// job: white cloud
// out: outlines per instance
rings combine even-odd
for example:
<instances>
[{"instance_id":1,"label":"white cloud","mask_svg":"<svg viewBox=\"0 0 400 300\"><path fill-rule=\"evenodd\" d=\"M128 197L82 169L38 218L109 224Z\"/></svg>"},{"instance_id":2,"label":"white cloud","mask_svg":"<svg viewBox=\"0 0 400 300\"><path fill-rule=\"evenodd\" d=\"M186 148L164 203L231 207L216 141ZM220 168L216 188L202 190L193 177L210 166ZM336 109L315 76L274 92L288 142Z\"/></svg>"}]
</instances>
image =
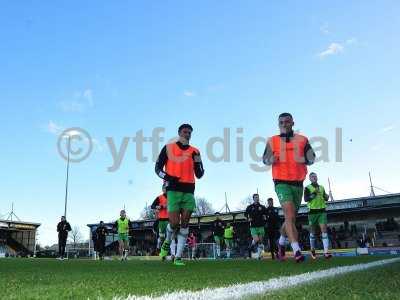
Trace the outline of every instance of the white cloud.
<instances>
[{"instance_id":1,"label":"white cloud","mask_svg":"<svg viewBox=\"0 0 400 300\"><path fill-rule=\"evenodd\" d=\"M83 92L83 96L87 101L90 107L93 107L94 104L93 99L93 91L91 89L87 89Z\"/></svg>"},{"instance_id":2,"label":"white cloud","mask_svg":"<svg viewBox=\"0 0 400 300\"><path fill-rule=\"evenodd\" d=\"M63 132L66 128L58 124L51 120L50 120L45 127L46 131L59 137ZM66 140L69 136L81 136L82 140L82 142L88 144L89 140L81 131L77 130L69 130L69 131L61 137ZM91 143L93 144L94 150L95 148L98 152L102 152L105 150L105 146L98 139L91 137Z\"/></svg>"},{"instance_id":3,"label":"white cloud","mask_svg":"<svg viewBox=\"0 0 400 300\"><path fill-rule=\"evenodd\" d=\"M89 88L82 91L78 91L74 92L73 96L73 99L69 101L61 101L59 104L62 111L67 112L77 112L81 113L85 111L89 108L90 108L94 107L94 103L93 90Z\"/></svg>"},{"instance_id":4,"label":"white cloud","mask_svg":"<svg viewBox=\"0 0 400 300\"><path fill-rule=\"evenodd\" d=\"M396 128L396 126L392 124L392 125L387 126L381 129L380 132L381 133L386 133L392 131Z\"/></svg>"},{"instance_id":5,"label":"white cloud","mask_svg":"<svg viewBox=\"0 0 400 300\"><path fill-rule=\"evenodd\" d=\"M344 50L344 46L339 43L331 43L326 50L323 51L318 54L319 57L322 58L327 57L325 56L336 55L342 53Z\"/></svg>"},{"instance_id":6,"label":"white cloud","mask_svg":"<svg viewBox=\"0 0 400 300\"><path fill-rule=\"evenodd\" d=\"M55 123L54 121L50 120L47 125L46 127L46 131L55 135L59 136L65 129L64 127L60 125ZM75 130L69 130L68 133L63 136L63 138L67 138L68 136L72 136L81 135L81 133L79 131Z\"/></svg>"},{"instance_id":7,"label":"white cloud","mask_svg":"<svg viewBox=\"0 0 400 300\"><path fill-rule=\"evenodd\" d=\"M63 128L62 127L51 120L50 120L47 125L46 128L47 131L53 134L60 134L63 130Z\"/></svg>"},{"instance_id":8,"label":"white cloud","mask_svg":"<svg viewBox=\"0 0 400 300\"><path fill-rule=\"evenodd\" d=\"M330 32L328 26L328 25L329 24L325 23L324 24L320 26L320 32L325 35L328 35Z\"/></svg>"},{"instance_id":9,"label":"white cloud","mask_svg":"<svg viewBox=\"0 0 400 300\"><path fill-rule=\"evenodd\" d=\"M318 52L318 57L323 58L324 58L331 55L337 55L345 51L345 44L346 46L346 47L354 45L358 43L358 40L355 38L353 37L348 39L343 42L339 43L340 42L332 42L327 48L327 49L319 53Z\"/></svg>"},{"instance_id":10,"label":"white cloud","mask_svg":"<svg viewBox=\"0 0 400 300\"><path fill-rule=\"evenodd\" d=\"M187 97L191 97L196 96L195 92L187 90L183 92L183 95Z\"/></svg>"}]
</instances>

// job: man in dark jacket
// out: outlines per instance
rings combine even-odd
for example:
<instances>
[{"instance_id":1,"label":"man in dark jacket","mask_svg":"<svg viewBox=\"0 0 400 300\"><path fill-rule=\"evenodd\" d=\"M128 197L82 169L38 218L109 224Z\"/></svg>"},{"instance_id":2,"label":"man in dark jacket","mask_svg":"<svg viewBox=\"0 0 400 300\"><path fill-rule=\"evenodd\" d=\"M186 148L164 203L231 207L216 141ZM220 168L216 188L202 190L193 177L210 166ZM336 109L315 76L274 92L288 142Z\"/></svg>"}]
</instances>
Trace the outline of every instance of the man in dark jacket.
<instances>
[{"instance_id":1,"label":"man in dark jacket","mask_svg":"<svg viewBox=\"0 0 400 300\"><path fill-rule=\"evenodd\" d=\"M258 194L253 194L253 200L254 202L247 207L245 213L246 217L250 223L250 232L252 237L251 250L256 251L258 259L261 259L261 255L264 248L263 241L265 234L265 226L267 218L266 207L260 203Z\"/></svg>"},{"instance_id":2,"label":"man in dark jacket","mask_svg":"<svg viewBox=\"0 0 400 300\"><path fill-rule=\"evenodd\" d=\"M57 226L58 237L59 255L60 255L58 259L63 260L61 259L65 259L65 249L68 236L68 232L71 231L71 227L69 223L66 220L65 216L62 216L60 221Z\"/></svg>"},{"instance_id":3,"label":"man in dark jacket","mask_svg":"<svg viewBox=\"0 0 400 300\"><path fill-rule=\"evenodd\" d=\"M96 250L98 253L99 259L102 260L104 259L105 247L106 239L107 233L108 235L108 230L104 224L103 220L102 222L101 220L100 223L95 232L96 238Z\"/></svg>"},{"instance_id":4,"label":"man in dark jacket","mask_svg":"<svg viewBox=\"0 0 400 300\"><path fill-rule=\"evenodd\" d=\"M224 222L220 219L220 215L217 211L215 220L213 223L213 235L216 246L216 254L217 258L221 258L221 249L224 238L224 231L225 227Z\"/></svg>"},{"instance_id":5,"label":"man in dark jacket","mask_svg":"<svg viewBox=\"0 0 400 300\"><path fill-rule=\"evenodd\" d=\"M277 251L277 247L276 242L279 237L280 219L279 220L278 210L274 205L273 200L272 198L268 198L267 203L268 201L268 207L266 208L267 212L267 237L268 237L271 256L272 259L275 259L275 255Z\"/></svg>"}]
</instances>

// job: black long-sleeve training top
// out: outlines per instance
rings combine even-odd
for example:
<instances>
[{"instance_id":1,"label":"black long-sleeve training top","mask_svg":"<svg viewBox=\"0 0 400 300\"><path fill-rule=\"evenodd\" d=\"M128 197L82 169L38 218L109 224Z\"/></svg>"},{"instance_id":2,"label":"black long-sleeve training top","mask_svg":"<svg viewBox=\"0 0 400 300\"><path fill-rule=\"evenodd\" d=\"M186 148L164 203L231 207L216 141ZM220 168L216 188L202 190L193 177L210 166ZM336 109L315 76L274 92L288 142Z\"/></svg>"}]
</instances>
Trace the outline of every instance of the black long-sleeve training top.
<instances>
[{"instance_id":1,"label":"black long-sleeve training top","mask_svg":"<svg viewBox=\"0 0 400 300\"><path fill-rule=\"evenodd\" d=\"M265 226L267 219L267 210L265 206L259 203L253 203L246 208L245 215L249 220L250 218L250 227L261 227Z\"/></svg>"},{"instance_id":2,"label":"black long-sleeve training top","mask_svg":"<svg viewBox=\"0 0 400 300\"><path fill-rule=\"evenodd\" d=\"M172 191L176 191L188 193L194 193L195 187L195 183L185 183L179 182L177 178L172 176L164 171L164 167L168 161L167 148L168 147L164 146L161 151L155 165L155 173L161 178L168 182L167 190ZM194 153L192 157L194 161L194 171L196 178L200 179L204 174L204 170L203 165L201 161L195 161L194 159L195 155L200 155L200 153ZM180 141L176 142L176 143L181 150L187 150L191 145L183 145Z\"/></svg>"}]
</instances>

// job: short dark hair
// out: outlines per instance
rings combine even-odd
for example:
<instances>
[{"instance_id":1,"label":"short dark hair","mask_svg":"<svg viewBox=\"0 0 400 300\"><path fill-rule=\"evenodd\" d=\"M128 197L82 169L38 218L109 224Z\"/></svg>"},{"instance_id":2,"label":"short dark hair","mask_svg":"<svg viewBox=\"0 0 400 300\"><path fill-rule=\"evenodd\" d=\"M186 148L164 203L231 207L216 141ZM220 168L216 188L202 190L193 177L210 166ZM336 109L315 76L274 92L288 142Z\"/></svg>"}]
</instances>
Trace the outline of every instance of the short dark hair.
<instances>
[{"instance_id":1,"label":"short dark hair","mask_svg":"<svg viewBox=\"0 0 400 300\"><path fill-rule=\"evenodd\" d=\"M273 198L268 198L267 201L273 201Z\"/></svg>"},{"instance_id":2,"label":"short dark hair","mask_svg":"<svg viewBox=\"0 0 400 300\"><path fill-rule=\"evenodd\" d=\"M309 174L309 176L314 175L318 175L314 172L312 172Z\"/></svg>"},{"instance_id":3,"label":"short dark hair","mask_svg":"<svg viewBox=\"0 0 400 300\"><path fill-rule=\"evenodd\" d=\"M216 212L215 215L220 215L220 213L218 212Z\"/></svg>"},{"instance_id":4,"label":"short dark hair","mask_svg":"<svg viewBox=\"0 0 400 300\"><path fill-rule=\"evenodd\" d=\"M191 129L189 130L193 131L193 127L189 124L185 123L185 124L180 125L178 129L178 133L182 131L180 130L187 129Z\"/></svg>"},{"instance_id":5,"label":"short dark hair","mask_svg":"<svg viewBox=\"0 0 400 300\"><path fill-rule=\"evenodd\" d=\"M286 112L282 113L281 113L278 118L278 119L284 117L289 117L293 119L293 117L290 113Z\"/></svg>"},{"instance_id":6,"label":"short dark hair","mask_svg":"<svg viewBox=\"0 0 400 300\"><path fill-rule=\"evenodd\" d=\"M254 193L252 197L253 197L253 200L256 196L260 196L259 195L258 193Z\"/></svg>"}]
</instances>

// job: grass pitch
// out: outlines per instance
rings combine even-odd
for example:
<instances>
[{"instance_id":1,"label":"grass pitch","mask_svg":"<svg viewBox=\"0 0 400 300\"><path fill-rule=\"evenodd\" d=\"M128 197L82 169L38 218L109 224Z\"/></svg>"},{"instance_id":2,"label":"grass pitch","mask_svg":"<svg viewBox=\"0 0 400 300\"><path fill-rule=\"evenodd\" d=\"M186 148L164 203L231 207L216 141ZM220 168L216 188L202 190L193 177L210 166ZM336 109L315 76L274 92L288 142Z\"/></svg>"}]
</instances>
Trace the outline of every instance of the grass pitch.
<instances>
[{"instance_id":1,"label":"grass pitch","mask_svg":"<svg viewBox=\"0 0 400 300\"><path fill-rule=\"evenodd\" d=\"M270 294L251 298L253 300L270 300L287 299L306 300L335 299L386 300L400 299L400 262L392 264L363 271L354 272L333 278L321 280L316 282Z\"/></svg>"},{"instance_id":2,"label":"grass pitch","mask_svg":"<svg viewBox=\"0 0 400 300\"><path fill-rule=\"evenodd\" d=\"M112 261L71 260L61 261L46 259L0 259L0 299L111 299L115 296L124 297L130 295L157 295L178 290L189 290L194 291L209 287L219 287L239 283L266 280L281 276L288 276L313 271L348 265L371 262L383 257L337 257L329 261L322 259L315 261L309 260L302 264L297 264L290 260L284 263L268 260L261 261L249 260L204 261L188 262L185 267L176 267L170 263L150 260ZM396 299L390 291L399 291L400 285L400 263L395 263L387 266L369 270L360 276L359 272L349 274L272 294L268 298L286 299L296 297L296 299L347 298L357 294L364 299L379 294L379 298ZM370 294L373 289L375 294Z\"/></svg>"}]
</instances>

